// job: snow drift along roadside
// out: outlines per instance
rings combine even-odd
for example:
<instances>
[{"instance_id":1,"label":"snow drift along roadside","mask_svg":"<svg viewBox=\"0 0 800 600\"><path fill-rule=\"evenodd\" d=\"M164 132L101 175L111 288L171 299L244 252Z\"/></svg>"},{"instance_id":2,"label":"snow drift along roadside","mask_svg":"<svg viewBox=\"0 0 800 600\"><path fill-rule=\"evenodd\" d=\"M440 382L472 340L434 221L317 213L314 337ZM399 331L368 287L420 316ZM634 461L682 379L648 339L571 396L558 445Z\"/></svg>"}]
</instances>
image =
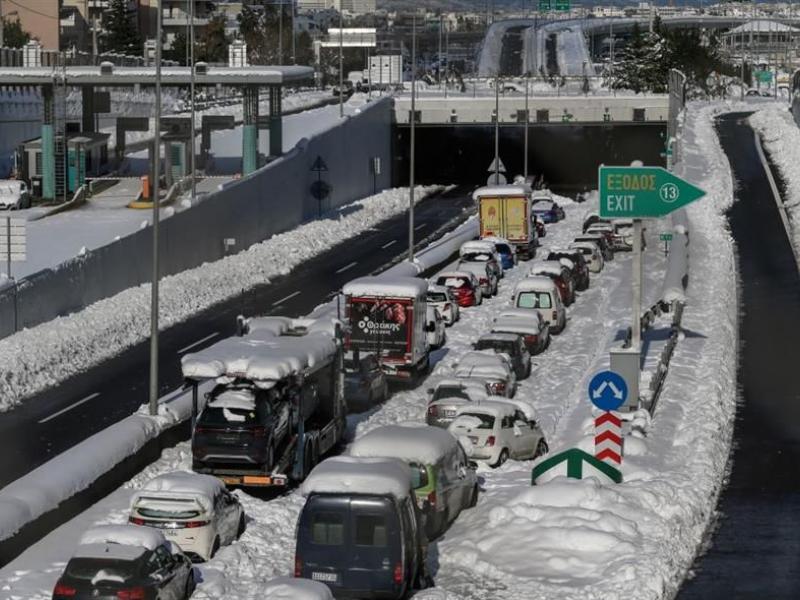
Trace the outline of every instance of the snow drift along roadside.
<instances>
[{"instance_id":1,"label":"snow drift along roadside","mask_svg":"<svg viewBox=\"0 0 800 600\"><path fill-rule=\"evenodd\" d=\"M407 189L393 189L341 207L322 218L273 237L242 252L162 279L160 285L160 326L163 330L243 291L269 282L271 278L289 273L292 269L344 240L354 237L380 222L404 212L408 206ZM148 338L150 284L143 284L91 305L81 311L23 331L0 341L0 412L10 410L32 396L116 355ZM419 186L417 194L418 201L429 195L444 190L442 186Z\"/></svg>"}]
</instances>

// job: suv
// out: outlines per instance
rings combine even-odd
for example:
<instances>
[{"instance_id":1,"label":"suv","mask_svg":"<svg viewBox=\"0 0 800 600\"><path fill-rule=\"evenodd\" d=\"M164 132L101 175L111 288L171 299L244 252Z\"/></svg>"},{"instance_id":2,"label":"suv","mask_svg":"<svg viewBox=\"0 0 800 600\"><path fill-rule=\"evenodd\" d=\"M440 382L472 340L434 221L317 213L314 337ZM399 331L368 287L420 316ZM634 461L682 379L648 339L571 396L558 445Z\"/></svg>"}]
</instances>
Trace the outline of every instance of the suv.
<instances>
[{"instance_id":1,"label":"suv","mask_svg":"<svg viewBox=\"0 0 800 600\"><path fill-rule=\"evenodd\" d=\"M474 350L492 350L498 353L503 353L509 356L518 380L525 379L530 375L531 369L531 356L525 344L521 335L512 333L489 333L481 336L473 346Z\"/></svg>"}]
</instances>

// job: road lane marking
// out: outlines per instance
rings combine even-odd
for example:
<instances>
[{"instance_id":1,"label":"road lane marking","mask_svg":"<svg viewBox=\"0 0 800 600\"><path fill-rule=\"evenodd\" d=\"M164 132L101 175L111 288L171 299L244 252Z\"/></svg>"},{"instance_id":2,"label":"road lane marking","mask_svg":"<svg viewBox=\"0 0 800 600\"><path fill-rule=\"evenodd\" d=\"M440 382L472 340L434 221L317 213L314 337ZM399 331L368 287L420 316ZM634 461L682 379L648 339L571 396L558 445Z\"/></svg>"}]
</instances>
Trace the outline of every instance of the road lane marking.
<instances>
[{"instance_id":1,"label":"road lane marking","mask_svg":"<svg viewBox=\"0 0 800 600\"><path fill-rule=\"evenodd\" d=\"M184 353L202 344L203 343L220 335L218 331L211 334L183 348L178 351L178 355Z\"/></svg>"},{"instance_id":2,"label":"road lane marking","mask_svg":"<svg viewBox=\"0 0 800 600\"><path fill-rule=\"evenodd\" d=\"M380 247L383 249L389 248L391 246L397 243L397 240L393 240L389 242Z\"/></svg>"},{"instance_id":3,"label":"road lane marking","mask_svg":"<svg viewBox=\"0 0 800 600\"><path fill-rule=\"evenodd\" d=\"M283 304L284 302L293 298L301 293L299 290L277 301L272 304L273 307Z\"/></svg>"},{"instance_id":4,"label":"road lane marking","mask_svg":"<svg viewBox=\"0 0 800 600\"><path fill-rule=\"evenodd\" d=\"M428 225L424 223L419 225L418 225L413 229L416 231L422 228L427 226Z\"/></svg>"},{"instance_id":5,"label":"road lane marking","mask_svg":"<svg viewBox=\"0 0 800 600\"><path fill-rule=\"evenodd\" d=\"M65 408L60 410L45 418L38 421L38 424L43 424L85 403L99 396L99 393L93 393Z\"/></svg>"},{"instance_id":6,"label":"road lane marking","mask_svg":"<svg viewBox=\"0 0 800 600\"><path fill-rule=\"evenodd\" d=\"M335 273L338 274L342 273L348 270L354 266L357 265L357 261L355 261L337 270Z\"/></svg>"}]
</instances>

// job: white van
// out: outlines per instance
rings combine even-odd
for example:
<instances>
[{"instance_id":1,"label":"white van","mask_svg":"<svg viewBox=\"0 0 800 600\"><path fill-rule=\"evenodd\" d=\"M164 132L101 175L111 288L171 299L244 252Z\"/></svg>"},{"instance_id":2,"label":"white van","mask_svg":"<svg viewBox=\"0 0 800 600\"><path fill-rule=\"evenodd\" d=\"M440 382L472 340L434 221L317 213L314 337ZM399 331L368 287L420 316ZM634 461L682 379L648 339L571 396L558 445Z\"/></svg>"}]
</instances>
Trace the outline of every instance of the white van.
<instances>
[{"instance_id":1,"label":"white van","mask_svg":"<svg viewBox=\"0 0 800 600\"><path fill-rule=\"evenodd\" d=\"M193 561L208 561L221 546L229 544L239 537L245 528L245 518L243 509L237 498L228 491L223 483L216 477L186 472L174 472L159 476L151 480L132 497L129 520L131 524L159 529L169 541L176 543Z\"/></svg>"},{"instance_id":2,"label":"white van","mask_svg":"<svg viewBox=\"0 0 800 600\"><path fill-rule=\"evenodd\" d=\"M512 304L513 308L538 310L540 315L550 326L550 332L556 334L562 332L566 325L566 311L555 283L551 279L541 276L536 276L523 279L516 285L512 297Z\"/></svg>"}]
</instances>

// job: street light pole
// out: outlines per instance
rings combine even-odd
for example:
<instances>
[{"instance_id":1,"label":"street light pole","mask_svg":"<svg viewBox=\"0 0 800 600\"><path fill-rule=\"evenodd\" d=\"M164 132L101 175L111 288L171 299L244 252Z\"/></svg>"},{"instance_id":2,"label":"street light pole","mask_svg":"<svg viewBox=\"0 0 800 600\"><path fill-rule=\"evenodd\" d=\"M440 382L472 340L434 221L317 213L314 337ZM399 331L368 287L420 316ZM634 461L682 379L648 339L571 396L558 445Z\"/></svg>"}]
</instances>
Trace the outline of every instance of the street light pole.
<instances>
[{"instance_id":1,"label":"street light pole","mask_svg":"<svg viewBox=\"0 0 800 600\"><path fill-rule=\"evenodd\" d=\"M339 96L340 118L344 116L343 105L344 84L343 67L343 12L340 4L339 13Z\"/></svg>"},{"instance_id":2,"label":"street light pole","mask_svg":"<svg viewBox=\"0 0 800 600\"><path fill-rule=\"evenodd\" d=\"M495 102L496 100L495 109L495 157L494 161L495 171L495 185L500 185L499 145L499 123L500 119L499 110L499 86L500 84L499 71L495 78Z\"/></svg>"},{"instance_id":3,"label":"street light pole","mask_svg":"<svg viewBox=\"0 0 800 600\"><path fill-rule=\"evenodd\" d=\"M159 385L158 358L159 352L158 340L159 330L159 304L158 300L159 290L159 193L161 142L160 128L161 124L161 86L162 12L159 8L157 15L155 58L156 75L155 88L155 108L154 163L153 167L154 179L151 192L153 196L152 249L153 258L152 269L151 302L150 376L149 387L149 411L151 415L157 415L158 411Z\"/></svg>"},{"instance_id":4,"label":"street light pole","mask_svg":"<svg viewBox=\"0 0 800 600\"><path fill-rule=\"evenodd\" d=\"M191 122L190 155L190 181L191 199L193 205L196 198L196 186L195 173L196 167L195 160L195 121L196 117L195 110L195 53L194 0L190 0L190 21L191 21L189 42L190 50L190 58L189 62L190 70L190 118Z\"/></svg>"},{"instance_id":5,"label":"street light pole","mask_svg":"<svg viewBox=\"0 0 800 600\"><path fill-rule=\"evenodd\" d=\"M529 159L529 124L530 120L529 109L529 82L530 72L528 71L525 75L525 117L524 140L524 166L523 173L526 183L528 179L529 169L528 163Z\"/></svg>"},{"instance_id":6,"label":"street light pole","mask_svg":"<svg viewBox=\"0 0 800 600\"><path fill-rule=\"evenodd\" d=\"M409 246L409 261L413 262L414 258L414 214L415 192L415 136L416 114L416 10L413 15L412 28L411 87L412 87L411 106L410 141L410 153L409 222L408 226Z\"/></svg>"}]
</instances>

